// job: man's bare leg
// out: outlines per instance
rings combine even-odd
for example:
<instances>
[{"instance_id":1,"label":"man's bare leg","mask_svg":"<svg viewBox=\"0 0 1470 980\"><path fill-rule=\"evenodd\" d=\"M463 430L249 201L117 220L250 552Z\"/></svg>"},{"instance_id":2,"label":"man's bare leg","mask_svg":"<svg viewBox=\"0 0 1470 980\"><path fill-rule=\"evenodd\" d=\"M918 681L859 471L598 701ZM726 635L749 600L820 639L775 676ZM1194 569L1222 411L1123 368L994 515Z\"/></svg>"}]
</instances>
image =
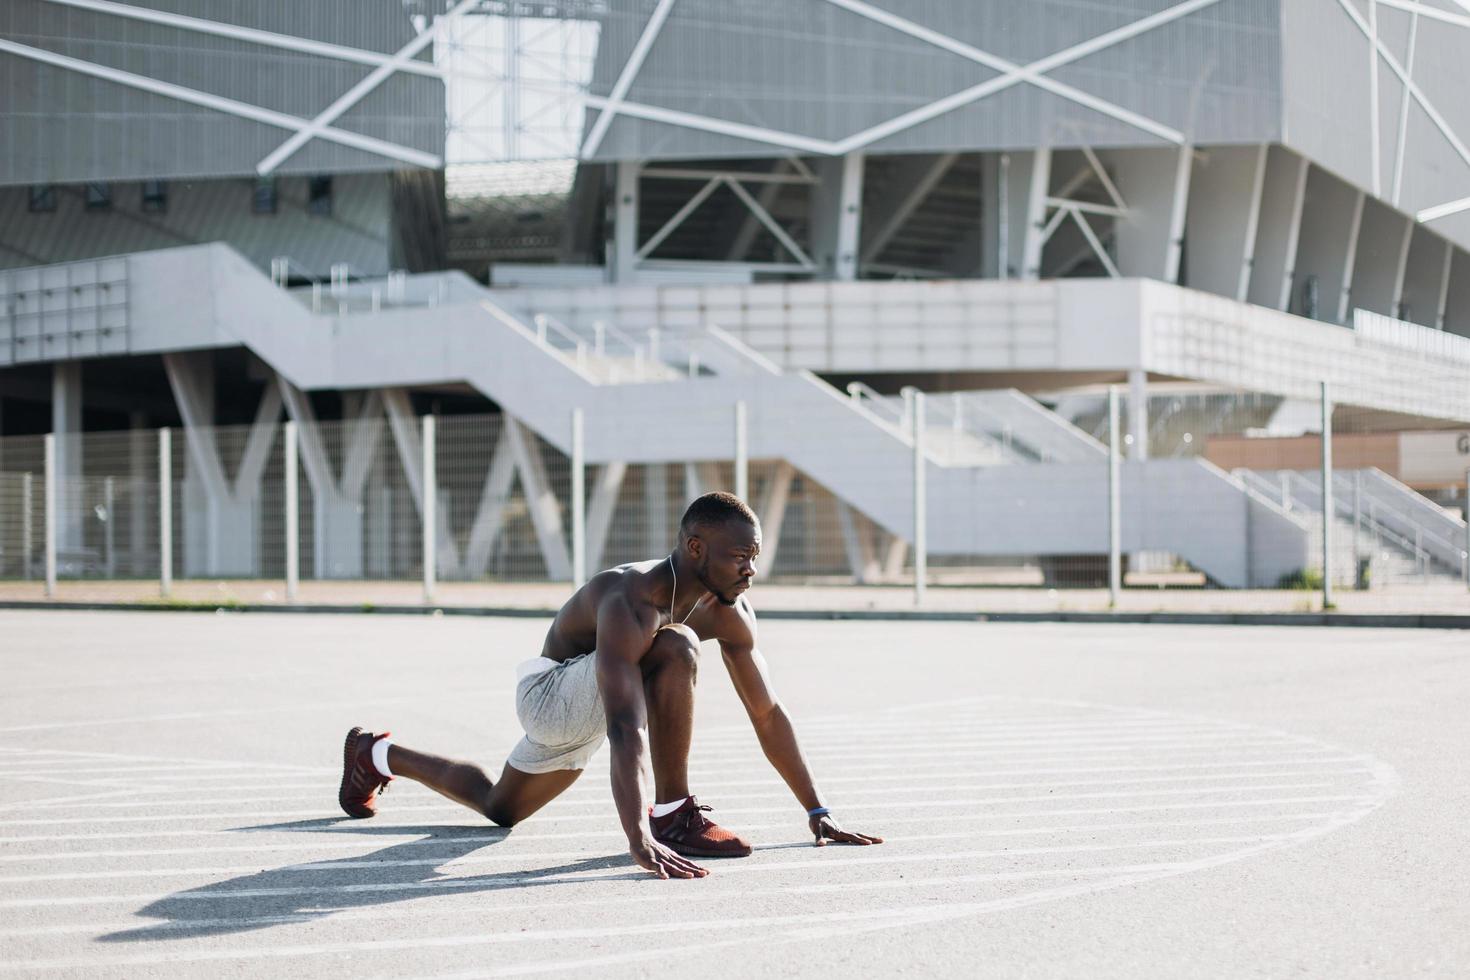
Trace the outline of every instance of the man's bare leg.
<instances>
[{"instance_id":1,"label":"man's bare leg","mask_svg":"<svg viewBox=\"0 0 1470 980\"><path fill-rule=\"evenodd\" d=\"M694 696L697 677L698 639L692 630L679 624L658 630L648 654L641 660L648 714L650 750L655 784L655 803L673 802L689 796L688 759L691 746L694 715Z\"/></svg>"},{"instance_id":2,"label":"man's bare leg","mask_svg":"<svg viewBox=\"0 0 1470 980\"><path fill-rule=\"evenodd\" d=\"M483 768L473 763L454 760L412 750L394 743L388 750L389 767L395 775L411 779L481 814L501 826L510 827L542 808L573 784L581 774L582 770L560 770L538 774L528 774L505 765L500 780L492 782Z\"/></svg>"}]
</instances>

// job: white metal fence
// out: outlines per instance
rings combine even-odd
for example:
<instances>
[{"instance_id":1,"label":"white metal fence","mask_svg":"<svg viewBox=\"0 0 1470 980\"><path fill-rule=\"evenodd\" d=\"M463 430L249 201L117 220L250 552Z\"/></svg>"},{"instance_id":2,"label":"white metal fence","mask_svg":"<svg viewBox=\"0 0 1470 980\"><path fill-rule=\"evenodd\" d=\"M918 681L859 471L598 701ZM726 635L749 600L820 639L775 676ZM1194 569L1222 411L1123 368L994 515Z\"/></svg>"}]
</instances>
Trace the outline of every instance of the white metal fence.
<instances>
[{"instance_id":1,"label":"white metal fence","mask_svg":"<svg viewBox=\"0 0 1470 980\"><path fill-rule=\"evenodd\" d=\"M564 453L507 415L413 417L361 411L342 421L194 430L146 430L0 439L0 580L158 580L165 595L178 579L282 580L289 598L301 580L421 581L430 598L440 582L579 581L598 569L666 554L675 544L678 518L689 499L711 489L742 490L763 521L762 576L800 582L925 586L1362 588L1467 575L1464 522L1359 460L1331 475L1325 502L1320 432L1303 433L1295 440L1250 439L1250 465L1235 465L1219 453L1281 408L1241 396L1149 404L1149 464L1130 445L1127 399L1117 392L1116 419L1088 404L1076 411L1072 431L1027 430L1038 407L994 396L886 395L855 385L849 396L907 448L883 465L906 470L872 475L900 497L877 518L782 459L748 459L742 406L705 406L715 459L616 463L575 437ZM861 462L869 440L852 444L848 456ZM1237 523L1210 529L1222 513Z\"/></svg>"}]
</instances>

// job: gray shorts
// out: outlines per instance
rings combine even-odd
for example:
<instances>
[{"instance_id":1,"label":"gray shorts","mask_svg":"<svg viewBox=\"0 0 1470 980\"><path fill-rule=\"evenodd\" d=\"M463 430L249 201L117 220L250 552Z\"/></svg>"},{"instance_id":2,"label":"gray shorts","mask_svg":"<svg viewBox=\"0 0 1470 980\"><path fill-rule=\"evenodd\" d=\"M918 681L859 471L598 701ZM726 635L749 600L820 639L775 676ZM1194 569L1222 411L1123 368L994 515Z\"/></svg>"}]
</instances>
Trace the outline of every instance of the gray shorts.
<instances>
[{"instance_id":1,"label":"gray shorts","mask_svg":"<svg viewBox=\"0 0 1470 980\"><path fill-rule=\"evenodd\" d=\"M520 664L516 695L517 715L526 734L510 753L507 763L519 771L532 774L563 770L583 770L605 739L607 725L603 703L596 676L596 656L594 652L559 663L542 657Z\"/></svg>"}]
</instances>

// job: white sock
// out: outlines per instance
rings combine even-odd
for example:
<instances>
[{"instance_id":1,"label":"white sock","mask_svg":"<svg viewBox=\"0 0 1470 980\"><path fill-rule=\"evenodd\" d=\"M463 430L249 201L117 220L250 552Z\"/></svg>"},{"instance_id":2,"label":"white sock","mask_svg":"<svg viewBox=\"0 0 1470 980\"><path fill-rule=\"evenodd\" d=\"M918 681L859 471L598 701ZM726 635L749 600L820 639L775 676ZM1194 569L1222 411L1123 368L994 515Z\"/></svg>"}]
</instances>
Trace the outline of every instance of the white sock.
<instances>
[{"instance_id":1,"label":"white sock","mask_svg":"<svg viewBox=\"0 0 1470 980\"><path fill-rule=\"evenodd\" d=\"M371 750L373 764L380 774L388 778L393 778L394 774L390 770L388 762L388 751L391 741L388 737L383 737L374 742Z\"/></svg>"},{"instance_id":2,"label":"white sock","mask_svg":"<svg viewBox=\"0 0 1470 980\"><path fill-rule=\"evenodd\" d=\"M659 818L674 812L682 806L688 798L686 797L671 802L654 804L652 808L651 816L655 818Z\"/></svg>"}]
</instances>

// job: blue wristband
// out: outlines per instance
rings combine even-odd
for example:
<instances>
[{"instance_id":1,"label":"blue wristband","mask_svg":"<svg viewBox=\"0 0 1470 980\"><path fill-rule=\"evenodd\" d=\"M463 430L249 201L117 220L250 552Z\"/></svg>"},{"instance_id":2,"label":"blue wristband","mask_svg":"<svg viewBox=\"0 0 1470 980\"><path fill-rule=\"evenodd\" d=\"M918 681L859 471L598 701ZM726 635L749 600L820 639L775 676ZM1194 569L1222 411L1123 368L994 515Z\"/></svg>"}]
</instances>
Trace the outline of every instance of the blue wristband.
<instances>
[{"instance_id":1,"label":"blue wristband","mask_svg":"<svg viewBox=\"0 0 1470 980\"><path fill-rule=\"evenodd\" d=\"M808 817L814 817L829 815L830 811L827 807L820 806L809 810L808 811Z\"/></svg>"}]
</instances>

